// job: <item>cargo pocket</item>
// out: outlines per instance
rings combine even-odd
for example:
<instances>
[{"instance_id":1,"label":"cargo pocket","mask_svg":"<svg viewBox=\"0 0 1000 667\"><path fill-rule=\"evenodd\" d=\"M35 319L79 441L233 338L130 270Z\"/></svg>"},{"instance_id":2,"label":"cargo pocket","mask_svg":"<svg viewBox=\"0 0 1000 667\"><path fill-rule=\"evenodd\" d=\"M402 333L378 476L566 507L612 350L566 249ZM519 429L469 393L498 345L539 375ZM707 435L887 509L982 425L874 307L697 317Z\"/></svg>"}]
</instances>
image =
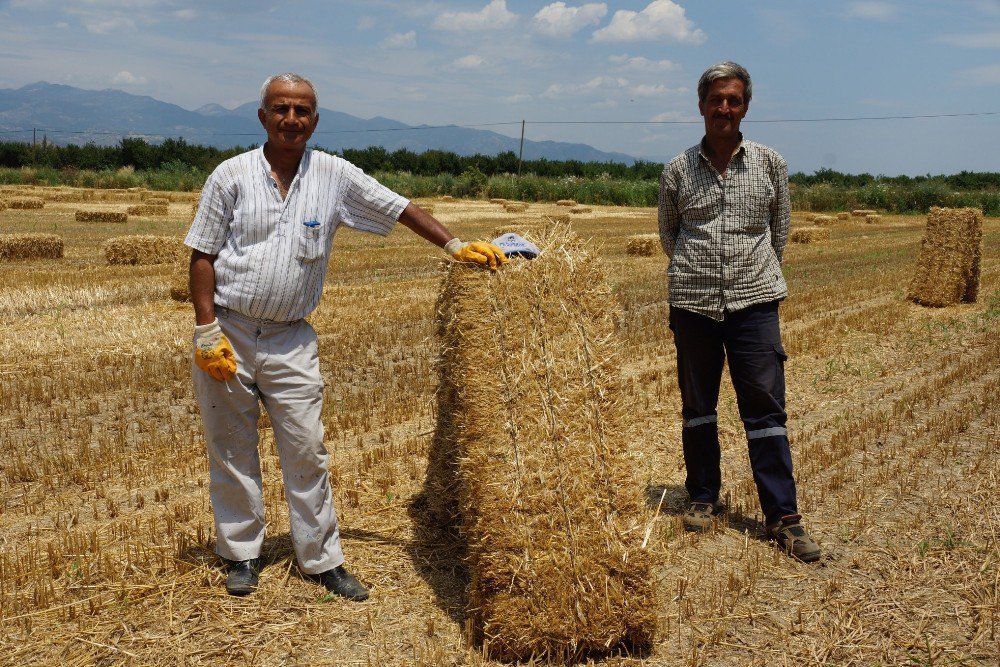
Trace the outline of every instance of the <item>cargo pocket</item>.
<instances>
[{"instance_id":1,"label":"cargo pocket","mask_svg":"<svg viewBox=\"0 0 1000 667\"><path fill-rule=\"evenodd\" d=\"M312 262L324 256L326 248L326 236L324 227L320 224L312 226L303 223L300 227L298 241L298 248L297 259L303 262Z\"/></svg>"}]
</instances>

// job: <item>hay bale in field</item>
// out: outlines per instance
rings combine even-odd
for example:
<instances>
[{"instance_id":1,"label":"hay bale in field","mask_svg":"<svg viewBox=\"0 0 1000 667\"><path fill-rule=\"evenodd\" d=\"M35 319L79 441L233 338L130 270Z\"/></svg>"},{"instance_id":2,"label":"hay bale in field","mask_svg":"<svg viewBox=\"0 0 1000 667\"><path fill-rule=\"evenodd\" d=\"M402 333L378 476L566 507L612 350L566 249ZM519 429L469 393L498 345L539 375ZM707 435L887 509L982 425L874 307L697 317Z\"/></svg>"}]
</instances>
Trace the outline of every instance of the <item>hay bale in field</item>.
<instances>
[{"instance_id":1,"label":"hay bale in field","mask_svg":"<svg viewBox=\"0 0 1000 667\"><path fill-rule=\"evenodd\" d=\"M187 262L175 264L175 269L171 275L169 290L169 295L172 300L180 302L191 302L191 296L189 282L189 266Z\"/></svg>"},{"instance_id":2,"label":"hay bale in field","mask_svg":"<svg viewBox=\"0 0 1000 667\"><path fill-rule=\"evenodd\" d=\"M435 206L432 204L428 204L420 207L427 213L433 215L435 210Z\"/></svg>"},{"instance_id":3,"label":"hay bale in field","mask_svg":"<svg viewBox=\"0 0 1000 667\"><path fill-rule=\"evenodd\" d=\"M809 244L817 241L828 240L832 237L829 229L818 227L800 227L791 229L789 236L790 243Z\"/></svg>"},{"instance_id":4,"label":"hay bale in field","mask_svg":"<svg viewBox=\"0 0 1000 667\"><path fill-rule=\"evenodd\" d=\"M1 199L0 200L0 211L6 210L7 208L7 204L5 200Z\"/></svg>"},{"instance_id":5,"label":"hay bale in field","mask_svg":"<svg viewBox=\"0 0 1000 667\"><path fill-rule=\"evenodd\" d=\"M578 205L577 201L572 199L561 199L556 202L557 206L572 207Z\"/></svg>"},{"instance_id":6,"label":"hay bale in field","mask_svg":"<svg viewBox=\"0 0 1000 667\"><path fill-rule=\"evenodd\" d=\"M114 237L106 240L103 246L108 265L143 265L179 262L190 253L180 237L169 237L149 235L136 235L132 236Z\"/></svg>"},{"instance_id":7,"label":"hay bale in field","mask_svg":"<svg viewBox=\"0 0 1000 667\"><path fill-rule=\"evenodd\" d=\"M143 200L146 205L153 206L168 206L170 202L169 198L163 197L147 197Z\"/></svg>"},{"instance_id":8,"label":"hay bale in field","mask_svg":"<svg viewBox=\"0 0 1000 667\"><path fill-rule=\"evenodd\" d=\"M75 220L79 222L98 222L121 223L126 223L129 215L125 212L117 211L99 210L95 211L77 210L75 213Z\"/></svg>"},{"instance_id":9,"label":"hay bale in field","mask_svg":"<svg viewBox=\"0 0 1000 667\"><path fill-rule=\"evenodd\" d=\"M444 195L440 197L442 201L453 201L454 197L450 195Z\"/></svg>"},{"instance_id":10,"label":"hay bale in field","mask_svg":"<svg viewBox=\"0 0 1000 667\"><path fill-rule=\"evenodd\" d=\"M877 223L881 221L881 215L874 213L865 216L865 220L866 224L873 224Z\"/></svg>"},{"instance_id":11,"label":"hay bale in field","mask_svg":"<svg viewBox=\"0 0 1000 667\"><path fill-rule=\"evenodd\" d=\"M133 215L142 217L157 216L165 216L169 214L169 207L166 205L154 205L143 204L139 205L134 205L127 208L128 215Z\"/></svg>"},{"instance_id":12,"label":"hay bale in field","mask_svg":"<svg viewBox=\"0 0 1000 667\"><path fill-rule=\"evenodd\" d=\"M44 258L55 259L62 258L64 253L64 243L60 236L52 234L2 234L0 238L0 260L5 261L27 259L39 259Z\"/></svg>"},{"instance_id":13,"label":"hay bale in field","mask_svg":"<svg viewBox=\"0 0 1000 667\"><path fill-rule=\"evenodd\" d=\"M662 250L659 234L643 234L630 236L626 239L626 255L635 256L649 257L655 255Z\"/></svg>"},{"instance_id":14,"label":"hay bale in field","mask_svg":"<svg viewBox=\"0 0 1000 667\"><path fill-rule=\"evenodd\" d=\"M11 209L31 210L44 208L45 200L41 197L12 197L7 200L7 206Z\"/></svg>"},{"instance_id":15,"label":"hay bale in field","mask_svg":"<svg viewBox=\"0 0 1000 667\"><path fill-rule=\"evenodd\" d=\"M508 201L503 204L504 211L514 213L523 212L527 210L529 205L526 202Z\"/></svg>"},{"instance_id":16,"label":"hay bale in field","mask_svg":"<svg viewBox=\"0 0 1000 667\"><path fill-rule=\"evenodd\" d=\"M838 220L846 220L850 218L851 214L848 212L839 212L836 216Z\"/></svg>"},{"instance_id":17,"label":"hay bale in field","mask_svg":"<svg viewBox=\"0 0 1000 667\"><path fill-rule=\"evenodd\" d=\"M489 199L490 203L499 204L504 204L507 200L504 198L491 198Z\"/></svg>"},{"instance_id":18,"label":"hay bale in field","mask_svg":"<svg viewBox=\"0 0 1000 667\"><path fill-rule=\"evenodd\" d=\"M536 242L552 229L553 224L548 218L526 218L494 227L491 233L491 239L495 239L509 233L514 233Z\"/></svg>"},{"instance_id":19,"label":"hay bale in field","mask_svg":"<svg viewBox=\"0 0 1000 667\"><path fill-rule=\"evenodd\" d=\"M451 263L439 297L437 326L442 348L439 360L438 423L429 458L425 496L430 516L446 525L456 525L466 544L471 577L468 589L474 632L488 656L503 660L573 661L624 650L641 652L651 646L658 622L653 554L644 548L644 525L650 519L630 452L628 408L618 369L621 352L614 324L617 307L598 258L561 226L539 241L543 253L535 260L515 260L495 275L465 264Z\"/></svg>"},{"instance_id":20,"label":"hay bale in field","mask_svg":"<svg viewBox=\"0 0 1000 667\"><path fill-rule=\"evenodd\" d=\"M577 205L570 208L570 213L577 214L589 213L592 212L592 208L588 206Z\"/></svg>"},{"instance_id":21,"label":"hay bale in field","mask_svg":"<svg viewBox=\"0 0 1000 667\"><path fill-rule=\"evenodd\" d=\"M933 307L944 307L962 302L973 303L978 297L982 248L982 212L975 208L947 208L931 207L927 217L927 229L922 243L915 274L907 298L921 305Z\"/></svg>"},{"instance_id":22,"label":"hay bale in field","mask_svg":"<svg viewBox=\"0 0 1000 667\"><path fill-rule=\"evenodd\" d=\"M822 226L833 224L836 219L830 215L816 214L812 216L812 220L813 224L817 225Z\"/></svg>"},{"instance_id":23,"label":"hay bale in field","mask_svg":"<svg viewBox=\"0 0 1000 667\"><path fill-rule=\"evenodd\" d=\"M856 209L851 211L851 216L856 217L864 217L868 215L875 214L878 212L876 210L868 209Z\"/></svg>"},{"instance_id":24,"label":"hay bale in field","mask_svg":"<svg viewBox=\"0 0 1000 667\"><path fill-rule=\"evenodd\" d=\"M566 224L570 222L571 218L570 214L561 212L559 213L550 213L545 215L546 218L553 223Z\"/></svg>"}]
</instances>

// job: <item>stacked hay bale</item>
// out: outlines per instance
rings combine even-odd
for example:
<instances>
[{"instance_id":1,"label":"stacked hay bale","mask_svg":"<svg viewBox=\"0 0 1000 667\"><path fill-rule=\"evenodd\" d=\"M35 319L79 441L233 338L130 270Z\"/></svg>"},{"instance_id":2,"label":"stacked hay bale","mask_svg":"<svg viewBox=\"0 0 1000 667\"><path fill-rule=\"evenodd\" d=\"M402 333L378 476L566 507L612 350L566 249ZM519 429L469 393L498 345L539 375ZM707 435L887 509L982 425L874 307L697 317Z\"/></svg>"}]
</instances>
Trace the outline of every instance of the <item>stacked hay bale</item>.
<instances>
[{"instance_id":1,"label":"stacked hay bale","mask_svg":"<svg viewBox=\"0 0 1000 667\"><path fill-rule=\"evenodd\" d=\"M660 238L658 234L642 234L638 235L629 236L626 241L626 254L632 256L640 256L647 257L656 255L661 249Z\"/></svg>"},{"instance_id":2,"label":"stacked hay bale","mask_svg":"<svg viewBox=\"0 0 1000 667\"><path fill-rule=\"evenodd\" d=\"M11 209L18 209L27 210L40 209L44 208L45 200L41 197L12 197L7 200L7 206Z\"/></svg>"},{"instance_id":3,"label":"stacked hay bale","mask_svg":"<svg viewBox=\"0 0 1000 667\"><path fill-rule=\"evenodd\" d=\"M592 208L587 206L577 205L570 208L570 213L577 214L589 213L592 212Z\"/></svg>"},{"instance_id":4,"label":"stacked hay bale","mask_svg":"<svg viewBox=\"0 0 1000 667\"><path fill-rule=\"evenodd\" d=\"M476 636L489 656L503 660L571 661L626 650L644 650L651 645L658 621L653 558L643 542L647 514L625 430L629 415L617 367L621 352L613 329L617 307L599 260L564 228L557 228L538 241L543 253L535 260L515 260L494 275L458 262L450 265L438 303L438 332L442 342L437 429L429 458L426 489L430 515L445 525L456 525L467 544L471 579L468 590Z\"/></svg>"},{"instance_id":5,"label":"stacked hay bale","mask_svg":"<svg viewBox=\"0 0 1000 667\"><path fill-rule=\"evenodd\" d=\"M527 211L528 205L526 202L510 201L506 201L503 203L503 207L506 212L511 212L515 213Z\"/></svg>"},{"instance_id":6,"label":"stacked hay bale","mask_svg":"<svg viewBox=\"0 0 1000 667\"><path fill-rule=\"evenodd\" d=\"M169 206L165 204L140 204L127 207L127 214L143 217L158 216L165 216L169 214Z\"/></svg>"},{"instance_id":7,"label":"stacked hay bale","mask_svg":"<svg viewBox=\"0 0 1000 667\"><path fill-rule=\"evenodd\" d=\"M578 205L577 201L572 199L561 199L556 202L557 206L572 207Z\"/></svg>"},{"instance_id":8,"label":"stacked hay bale","mask_svg":"<svg viewBox=\"0 0 1000 667\"><path fill-rule=\"evenodd\" d=\"M927 230L922 243L915 275L909 289L908 298L921 305L935 307L946 307L960 302L973 303L978 299L982 245L982 212L975 208L947 208L931 207L927 217Z\"/></svg>"},{"instance_id":9,"label":"stacked hay bale","mask_svg":"<svg viewBox=\"0 0 1000 667\"><path fill-rule=\"evenodd\" d=\"M814 227L808 226L806 227L793 228L790 232L788 240L792 243L807 244L819 241L831 239L831 233L829 229L820 227Z\"/></svg>"},{"instance_id":10,"label":"stacked hay bale","mask_svg":"<svg viewBox=\"0 0 1000 667\"><path fill-rule=\"evenodd\" d=\"M189 252L181 238L146 235L137 235L108 238L104 244L104 251L108 264L115 265L144 265L180 262Z\"/></svg>"},{"instance_id":11,"label":"stacked hay bale","mask_svg":"<svg viewBox=\"0 0 1000 667\"><path fill-rule=\"evenodd\" d=\"M47 258L52 259L62 258L64 253L64 246L63 239L57 235L51 234L2 234L0 238L0 261Z\"/></svg>"},{"instance_id":12,"label":"stacked hay bale","mask_svg":"<svg viewBox=\"0 0 1000 667\"><path fill-rule=\"evenodd\" d=\"M79 222L98 222L121 223L126 223L128 219L128 215L126 212L118 211L101 210L93 211L77 210L75 213L75 220Z\"/></svg>"}]
</instances>

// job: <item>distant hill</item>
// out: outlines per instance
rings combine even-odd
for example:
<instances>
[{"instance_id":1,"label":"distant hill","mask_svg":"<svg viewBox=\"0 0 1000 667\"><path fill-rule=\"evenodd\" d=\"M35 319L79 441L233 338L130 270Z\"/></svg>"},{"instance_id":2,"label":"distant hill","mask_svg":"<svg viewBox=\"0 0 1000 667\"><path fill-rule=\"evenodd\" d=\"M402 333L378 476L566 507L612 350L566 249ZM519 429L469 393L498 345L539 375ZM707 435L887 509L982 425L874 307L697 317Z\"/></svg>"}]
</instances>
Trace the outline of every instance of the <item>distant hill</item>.
<instances>
[{"instance_id":1,"label":"distant hill","mask_svg":"<svg viewBox=\"0 0 1000 667\"><path fill-rule=\"evenodd\" d=\"M0 139L30 139L32 127L51 142L62 145L92 142L105 145L118 143L123 136L140 136L154 142L169 138L183 138L188 142L224 148L263 142L264 136L256 116L257 102L251 102L230 110L217 104L209 103L193 111L146 96L135 95L112 89L97 91L40 82L15 89L0 89ZM434 148L463 155L482 154L493 155L506 151L518 152L519 139L485 130L452 126L444 127L409 126L399 121L381 117L365 119L329 109L320 108L321 121L312 143L334 150L380 145L391 151L404 148L420 153ZM632 164L636 158L625 154L604 152L585 144L525 140L524 159L576 160L585 162L606 161Z\"/></svg>"}]
</instances>

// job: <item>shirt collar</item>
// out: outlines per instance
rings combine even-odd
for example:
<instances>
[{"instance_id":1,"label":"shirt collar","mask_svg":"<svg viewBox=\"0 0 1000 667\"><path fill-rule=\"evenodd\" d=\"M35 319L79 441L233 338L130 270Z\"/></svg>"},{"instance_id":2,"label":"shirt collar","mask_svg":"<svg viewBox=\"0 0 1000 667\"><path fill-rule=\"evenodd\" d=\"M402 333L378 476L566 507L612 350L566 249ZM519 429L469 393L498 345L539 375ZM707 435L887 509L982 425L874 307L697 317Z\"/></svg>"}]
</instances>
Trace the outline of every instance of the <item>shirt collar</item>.
<instances>
[{"instance_id":1,"label":"shirt collar","mask_svg":"<svg viewBox=\"0 0 1000 667\"><path fill-rule=\"evenodd\" d=\"M732 157L731 161L736 159L741 153L745 152L745 141L741 131L740 133L740 141L737 148ZM706 160L711 161L706 150L706 136L703 137L698 146L700 156Z\"/></svg>"},{"instance_id":2,"label":"shirt collar","mask_svg":"<svg viewBox=\"0 0 1000 667\"><path fill-rule=\"evenodd\" d=\"M256 149L259 166L265 178L268 179L272 176L270 166L264 154L264 144ZM300 161L296 176L302 176L308 168L311 157L312 149L307 147Z\"/></svg>"}]
</instances>

